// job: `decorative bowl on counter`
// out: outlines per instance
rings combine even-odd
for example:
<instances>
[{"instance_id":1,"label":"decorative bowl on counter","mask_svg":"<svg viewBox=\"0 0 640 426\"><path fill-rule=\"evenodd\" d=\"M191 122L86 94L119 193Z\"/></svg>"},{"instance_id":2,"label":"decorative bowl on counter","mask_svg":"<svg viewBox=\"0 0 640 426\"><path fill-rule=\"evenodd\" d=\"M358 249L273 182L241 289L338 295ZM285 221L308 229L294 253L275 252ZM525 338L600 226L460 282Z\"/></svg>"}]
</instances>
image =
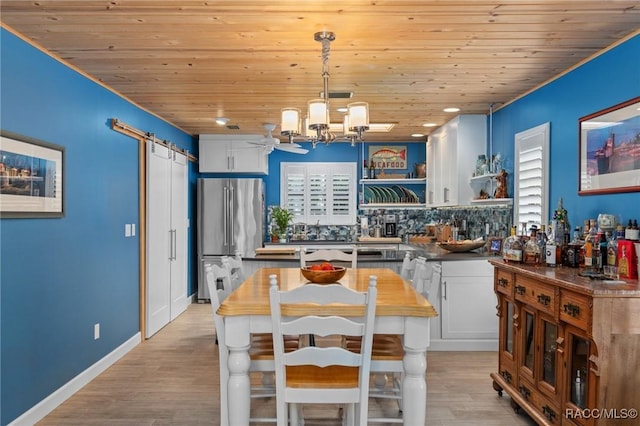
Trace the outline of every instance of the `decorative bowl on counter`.
<instances>
[{"instance_id":1,"label":"decorative bowl on counter","mask_svg":"<svg viewBox=\"0 0 640 426\"><path fill-rule=\"evenodd\" d=\"M308 280L313 283L322 284L326 284L335 283L344 276L346 272L346 267L334 266L334 270L312 270L308 267L300 268L303 276Z\"/></svg>"},{"instance_id":2,"label":"decorative bowl on counter","mask_svg":"<svg viewBox=\"0 0 640 426\"><path fill-rule=\"evenodd\" d=\"M450 241L448 242L443 242L435 243L440 247L451 252L466 252L478 249L479 248L485 246L486 242L484 241Z\"/></svg>"}]
</instances>

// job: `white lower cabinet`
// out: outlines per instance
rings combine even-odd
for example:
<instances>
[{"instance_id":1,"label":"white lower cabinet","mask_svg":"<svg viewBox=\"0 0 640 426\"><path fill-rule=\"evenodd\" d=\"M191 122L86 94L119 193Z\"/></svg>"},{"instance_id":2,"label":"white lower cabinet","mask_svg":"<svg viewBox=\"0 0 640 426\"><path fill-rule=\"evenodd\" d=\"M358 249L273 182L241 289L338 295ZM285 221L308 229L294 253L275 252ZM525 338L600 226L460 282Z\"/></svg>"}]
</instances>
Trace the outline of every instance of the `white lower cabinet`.
<instances>
[{"instance_id":1,"label":"white lower cabinet","mask_svg":"<svg viewBox=\"0 0 640 426\"><path fill-rule=\"evenodd\" d=\"M442 276L439 283L432 283L429 299L440 315L431 321L431 343L430 350L451 351L461 350L476 351L490 351L497 350L498 336L498 318L496 314L496 298L493 287L493 267L485 260L442 261Z\"/></svg>"}]
</instances>

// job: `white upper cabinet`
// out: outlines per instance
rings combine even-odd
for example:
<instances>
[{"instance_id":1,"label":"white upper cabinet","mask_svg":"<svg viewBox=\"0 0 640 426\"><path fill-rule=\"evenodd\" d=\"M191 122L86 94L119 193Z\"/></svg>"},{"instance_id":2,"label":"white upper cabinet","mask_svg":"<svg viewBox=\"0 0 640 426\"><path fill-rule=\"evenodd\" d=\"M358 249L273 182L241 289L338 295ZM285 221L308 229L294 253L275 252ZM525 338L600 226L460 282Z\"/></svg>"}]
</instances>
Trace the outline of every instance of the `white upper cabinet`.
<instances>
[{"instance_id":1,"label":"white upper cabinet","mask_svg":"<svg viewBox=\"0 0 640 426\"><path fill-rule=\"evenodd\" d=\"M268 151L262 146L258 145L264 138L259 135L235 135L201 134L199 138L199 172L204 173L245 173L268 174Z\"/></svg>"},{"instance_id":2,"label":"white upper cabinet","mask_svg":"<svg viewBox=\"0 0 640 426\"><path fill-rule=\"evenodd\" d=\"M461 115L451 120L429 135L427 146L427 174L428 188L426 201L427 207L469 205L475 194L469 184L469 180L472 176L478 155L486 153L487 130L486 123L486 116L482 114Z\"/></svg>"}]
</instances>

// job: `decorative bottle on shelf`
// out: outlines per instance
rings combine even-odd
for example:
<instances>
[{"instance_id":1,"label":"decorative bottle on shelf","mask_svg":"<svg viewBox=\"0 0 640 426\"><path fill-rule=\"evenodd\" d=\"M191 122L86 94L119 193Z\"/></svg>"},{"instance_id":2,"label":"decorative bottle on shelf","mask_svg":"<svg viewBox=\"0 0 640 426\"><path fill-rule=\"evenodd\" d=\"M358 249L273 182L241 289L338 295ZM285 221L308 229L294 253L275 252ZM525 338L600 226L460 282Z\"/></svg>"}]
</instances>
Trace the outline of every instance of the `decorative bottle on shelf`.
<instances>
[{"instance_id":1,"label":"decorative bottle on shelf","mask_svg":"<svg viewBox=\"0 0 640 426\"><path fill-rule=\"evenodd\" d=\"M512 226L510 232L510 236L505 239L503 245L503 260L507 263L513 262L518 263L522 262L523 256L523 245L521 240L516 234L516 226Z\"/></svg>"},{"instance_id":2,"label":"decorative bottle on shelf","mask_svg":"<svg viewBox=\"0 0 640 426\"><path fill-rule=\"evenodd\" d=\"M375 179L375 164L373 158L372 158L369 165L369 179Z\"/></svg>"},{"instance_id":3,"label":"decorative bottle on shelf","mask_svg":"<svg viewBox=\"0 0 640 426\"><path fill-rule=\"evenodd\" d=\"M363 179L367 179L369 177L369 173L368 169L367 160L363 160L363 166L362 175Z\"/></svg>"}]
</instances>

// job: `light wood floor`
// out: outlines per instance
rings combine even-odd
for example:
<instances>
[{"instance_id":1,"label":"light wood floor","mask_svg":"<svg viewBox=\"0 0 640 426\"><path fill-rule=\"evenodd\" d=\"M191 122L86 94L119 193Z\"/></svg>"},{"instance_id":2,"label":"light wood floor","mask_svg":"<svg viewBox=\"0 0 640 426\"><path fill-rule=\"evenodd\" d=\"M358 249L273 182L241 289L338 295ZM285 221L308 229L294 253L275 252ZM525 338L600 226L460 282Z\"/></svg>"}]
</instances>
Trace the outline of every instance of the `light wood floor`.
<instances>
[{"instance_id":1,"label":"light wood floor","mask_svg":"<svg viewBox=\"0 0 640 426\"><path fill-rule=\"evenodd\" d=\"M215 345L211 306L207 304L192 304L181 316L150 339L137 347L42 420L40 425L219 425L218 351ZM428 397L427 408L427 426L490 425L497 426L534 425L533 421L525 415L513 413L508 396L499 397L493 389L489 373L497 369L497 354L493 352L429 352L427 374ZM337 425L337 409L326 407L322 409L305 409L306 425ZM397 412L394 401L386 401L381 403L373 402L370 408L372 414L379 415L381 411ZM261 413L274 414L273 401L259 403L256 409Z\"/></svg>"}]
</instances>

